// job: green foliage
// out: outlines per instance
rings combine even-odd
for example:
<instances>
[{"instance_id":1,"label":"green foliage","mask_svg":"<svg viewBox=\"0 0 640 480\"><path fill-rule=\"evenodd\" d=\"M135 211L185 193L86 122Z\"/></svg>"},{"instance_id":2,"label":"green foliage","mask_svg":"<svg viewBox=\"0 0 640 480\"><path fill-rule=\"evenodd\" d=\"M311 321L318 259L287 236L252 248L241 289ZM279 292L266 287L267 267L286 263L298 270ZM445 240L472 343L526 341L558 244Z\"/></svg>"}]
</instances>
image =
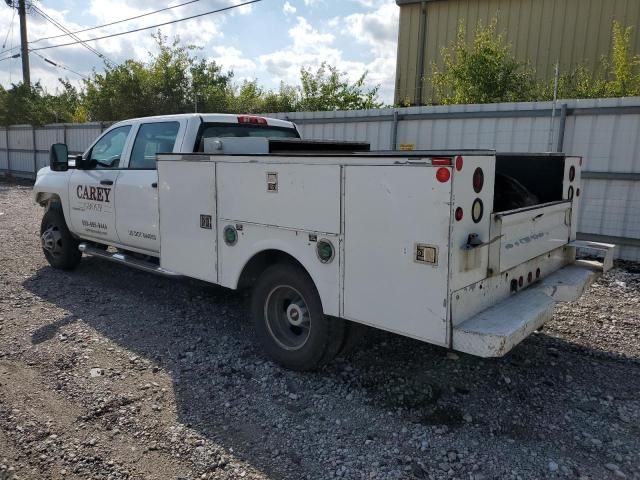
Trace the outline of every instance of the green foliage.
<instances>
[{"instance_id":1,"label":"green foliage","mask_svg":"<svg viewBox=\"0 0 640 480\"><path fill-rule=\"evenodd\" d=\"M480 22L477 27L471 46L466 42L466 29L464 24L460 22L455 42L452 46L443 48L441 53L443 62L442 69L434 63L432 67L432 77L437 103L447 104L506 102L527 100L531 98L536 88L533 71L524 64L516 60L511 53L511 46L505 42L503 35L496 33L497 20L495 18L491 23L485 26Z\"/></svg>"},{"instance_id":2,"label":"green foliage","mask_svg":"<svg viewBox=\"0 0 640 480\"><path fill-rule=\"evenodd\" d=\"M449 47L442 50L442 67L432 66L432 78L435 96L434 103L452 104L550 100L554 98L555 80L543 81L536 80L535 73L527 64L517 61L511 53L511 48L502 35L496 32L496 18L488 26L478 25L471 46L466 41L466 28L460 24L455 42ZM640 55L632 55L632 29L614 20L612 30L612 53L602 58L598 65L591 68L584 64L579 64L569 71L561 72L558 78L558 98L602 98L640 95Z\"/></svg>"},{"instance_id":3,"label":"green foliage","mask_svg":"<svg viewBox=\"0 0 640 480\"><path fill-rule=\"evenodd\" d=\"M632 27L625 27L620 23L614 20L612 30L612 49L611 56L602 58L594 73L587 66L580 64L570 71L560 75L558 85L558 98L599 98L633 96L640 96L640 55L632 55ZM553 99L553 82L549 82L543 89L543 98Z\"/></svg>"},{"instance_id":4,"label":"green foliage","mask_svg":"<svg viewBox=\"0 0 640 480\"><path fill-rule=\"evenodd\" d=\"M212 61L199 60L193 53L195 46L181 46L178 38L169 44L167 38L158 33L154 35L158 51L155 55L150 52L150 61L146 64L131 59L117 66L107 66L103 74L94 73L85 83L84 100L89 116L96 120L117 120L143 116L193 112L196 108L200 111L226 111L228 105L232 74L222 72L221 67Z\"/></svg>"},{"instance_id":5,"label":"green foliage","mask_svg":"<svg viewBox=\"0 0 640 480\"><path fill-rule=\"evenodd\" d=\"M48 94L38 82L29 87L23 84L13 84L11 88L6 90L0 86L0 124L4 125L15 124L27 124L40 125L48 123L71 122L80 117L74 116L81 105L81 94L68 81L59 79L61 86L55 94Z\"/></svg>"},{"instance_id":6,"label":"green foliage","mask_svg":"<svg viewBox=\"0 0 640 480\"><path fill-rule=\"evenodd\" d=\"M379 86L368 90L364 87L366 72L351 85L346 78L346 74L339 72L336 67L330 66L323 62L319 69L314 73L309 69L301 69L301 85L297 110L306 111L349 110L379 108L383 105L377 99Z\"/></svg>"}]
</instances>

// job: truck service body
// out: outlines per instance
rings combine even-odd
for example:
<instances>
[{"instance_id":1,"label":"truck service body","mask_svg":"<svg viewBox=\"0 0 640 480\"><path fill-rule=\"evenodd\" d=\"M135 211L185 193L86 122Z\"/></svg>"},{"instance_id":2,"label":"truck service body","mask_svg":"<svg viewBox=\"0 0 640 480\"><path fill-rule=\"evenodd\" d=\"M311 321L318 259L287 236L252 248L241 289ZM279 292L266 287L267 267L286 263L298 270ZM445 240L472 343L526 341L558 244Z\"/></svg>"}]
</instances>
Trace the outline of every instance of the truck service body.
<instances>
[{"instance_id":1,"label":"truck service body","mask_svg":"<svg viewBox=\"0 0 640 480\"><path fill-rule=\"evenodd\" d=\"M82 252L160 274L187 276L231 288L253 287L252 308L258 336L268 354L284 366L296 369L316 368L347 349L359 333L359 324L368 325L482 357L502 356L550 318L556 301L575 301L600 272L611 267L614 245L575 241L582 159L561 154L498 154L494 151L370 152L364 144L300 140L294 124L280 120L230 115L185 115L132 120L111 126L70 170L52 151L52 168L39 171L33 198L48 209L42 226L42 246L51 264L63 268L75 268ZM575 259L577 248L603 255L602 263ZM114 142L94 150L110 134Z\"/></svg>"}]
</instances>

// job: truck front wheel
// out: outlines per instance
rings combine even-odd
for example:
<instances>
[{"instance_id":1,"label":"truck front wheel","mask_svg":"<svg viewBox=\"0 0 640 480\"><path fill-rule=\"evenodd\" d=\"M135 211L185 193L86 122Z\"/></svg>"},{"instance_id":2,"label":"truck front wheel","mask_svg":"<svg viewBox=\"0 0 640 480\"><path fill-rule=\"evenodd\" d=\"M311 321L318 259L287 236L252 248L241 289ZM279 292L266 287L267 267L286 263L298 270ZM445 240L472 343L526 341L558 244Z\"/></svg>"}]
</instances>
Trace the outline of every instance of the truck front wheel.
<instances>
[{"instance_id":1,"label":"truck front wheel","mask_svg":"<svg viewBox=\"0 0 640 480\"><path fill-rule=\"evenodd\" d=\"M276 264L266 269L258 279L254 287L252 299L252 309L256 333L260 342L268 355L276 362L285 368L301 371L315 369L327 363L334 358L343 342L344 336L344 324L342 320L324 315L319 295L311 278L302 268L289 264Z\"/></svg>"},{"instance_id":2,"label":"truck front wheel","mask_svg":"<svg viewBox=\"0 0 640 480\"><path fill-rule=\"evenodd\" d=\"M78 249L78 241L73 238L67 227L63 213L59 208L52 207L47 210L42 220L41 227L41 242L44 255L51 266L58 269L69 270L75 269L81 261L82 254Z\"/></svg>"}]
</instances>

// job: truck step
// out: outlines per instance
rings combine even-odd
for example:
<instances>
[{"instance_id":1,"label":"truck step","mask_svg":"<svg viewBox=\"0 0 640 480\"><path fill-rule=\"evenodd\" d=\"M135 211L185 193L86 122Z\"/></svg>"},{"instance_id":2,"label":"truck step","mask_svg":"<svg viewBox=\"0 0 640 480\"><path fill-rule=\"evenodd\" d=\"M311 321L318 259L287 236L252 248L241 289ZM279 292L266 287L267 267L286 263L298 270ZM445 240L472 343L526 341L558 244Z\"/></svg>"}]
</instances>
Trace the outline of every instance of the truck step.
<instances>
[{"instance_id":1,"label":"truck step","mask_svg":"<svg viewBox=\"0 0 640 480\"><path fill-rule=\"evenodd\" d=\"M86 255L97 257L116 263L123 264L136 269L159 275L175 278L181 276L181 275L162 268L155 263L135 258L125 253L117 252L110 252L99 249L87 243L79 243L78 249Z\"/></svg>"},{"instance_id":2,"label":"truck step","mask_svg":"<svg viewBox=\"0 0 640 480\"><path fill-rule=\"evenodd\" d=\"M556 302L569 302L578 299L587 287L599 276L602 266L595 266L589 262L576 262L553 273L534 286L528 288L477 314L453 328L452 335L452 349L483 357L499 357L504 355L516 345L551 318Z\"/></svg>"},{"instance_id":3,"label":"truck step","mask_svg":"<svg viewBox=\"0 0 640 480\"><path fill-rule=\"evenodd\" d=\"M612 244L581 240L576 240L568 244L569 247L575 247L577 251L592 254L594 253L603 257L601 268L602 272L605 273L613 267L613 261L615 253L616 245Z\"/></svg>"}]
</instances>

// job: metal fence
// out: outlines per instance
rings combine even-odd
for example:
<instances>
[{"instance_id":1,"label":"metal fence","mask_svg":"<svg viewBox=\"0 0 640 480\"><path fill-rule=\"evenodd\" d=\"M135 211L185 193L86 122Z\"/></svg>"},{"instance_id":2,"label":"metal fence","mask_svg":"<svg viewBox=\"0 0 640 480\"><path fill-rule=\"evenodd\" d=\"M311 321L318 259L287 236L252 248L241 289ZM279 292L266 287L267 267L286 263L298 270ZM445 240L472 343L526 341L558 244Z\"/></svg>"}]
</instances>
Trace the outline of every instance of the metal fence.
<instances>
[{"instance_id":1,"label":"metal fence","mask_svg":"<svg viewBox=\"0 0 640 480\"><path fill-rule=\"evenodd\" d=\"M41 168L49 164L49 149L52 144L60 142L68 144L70 153L82 153L89 145L109 124L101 122L93 122L82 124L53 124L34 128L30 125L18 125L0 128L0 173L27 178L35 178L35 173Z\"/></svg>"},{"instance_id":2,"label":"metal fence","mask_svg":"<svg viewBox=\"0 0 640 480\"><path fill-rule=\"evenodd\" d=\"M368 141L374 150L389 150L404 147L419 149L458 149L462 148L493 149L504 152L529 152L562 151L584 157L583 174L583 198L578 227L581 238L617 243L620 247L618 257L640 262L640 98L558 101L555 108L552 102L446 106L327 112L301 112L271 115L296 121L304 138ZM106 125L101 123L48 125L43 127L15 126L0 129L0 172L33 178L36 171L48 162L48 148L54 142L66 142L71 151L82 152Z\"/></svg>"}]
</instances>

